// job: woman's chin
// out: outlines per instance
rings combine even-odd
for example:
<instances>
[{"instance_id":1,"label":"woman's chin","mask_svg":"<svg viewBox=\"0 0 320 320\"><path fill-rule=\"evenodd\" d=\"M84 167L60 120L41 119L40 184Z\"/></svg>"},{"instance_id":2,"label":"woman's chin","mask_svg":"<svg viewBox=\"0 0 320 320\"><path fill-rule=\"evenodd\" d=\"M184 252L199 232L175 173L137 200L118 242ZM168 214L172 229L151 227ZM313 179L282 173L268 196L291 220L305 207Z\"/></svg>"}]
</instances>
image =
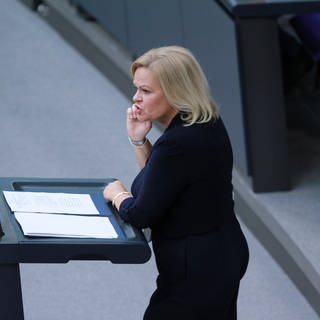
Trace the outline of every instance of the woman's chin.
<instances>
[{"instance_id":1,"label":"woman's chin","mask_svg":"<svg viewBox=\"0 0 320 320\"><path fill-rule=\"evenodd\" d=\"M149 117L145 114L140 114L142 115L137 115L138 120L142 122L151 120L150 117Z\"/></svg>"}]
</instances>

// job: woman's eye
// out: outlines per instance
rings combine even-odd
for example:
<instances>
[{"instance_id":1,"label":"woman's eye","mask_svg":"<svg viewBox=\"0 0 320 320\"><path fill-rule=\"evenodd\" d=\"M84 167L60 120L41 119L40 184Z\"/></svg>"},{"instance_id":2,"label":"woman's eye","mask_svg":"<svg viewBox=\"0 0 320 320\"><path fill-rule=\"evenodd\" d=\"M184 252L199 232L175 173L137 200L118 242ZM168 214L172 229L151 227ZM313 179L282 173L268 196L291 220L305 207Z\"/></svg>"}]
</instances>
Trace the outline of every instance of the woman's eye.
<instances>
[{"instance_id":1,"label":"woman's eye","mask_svg":"<svg viewBox=\"0 0 320 320\"><path fill-rule=\"evenodd\" d=\"M146 89L142 89L143 92L146 93L150 93L150 91Z\"/></svg>"}]
</instances>

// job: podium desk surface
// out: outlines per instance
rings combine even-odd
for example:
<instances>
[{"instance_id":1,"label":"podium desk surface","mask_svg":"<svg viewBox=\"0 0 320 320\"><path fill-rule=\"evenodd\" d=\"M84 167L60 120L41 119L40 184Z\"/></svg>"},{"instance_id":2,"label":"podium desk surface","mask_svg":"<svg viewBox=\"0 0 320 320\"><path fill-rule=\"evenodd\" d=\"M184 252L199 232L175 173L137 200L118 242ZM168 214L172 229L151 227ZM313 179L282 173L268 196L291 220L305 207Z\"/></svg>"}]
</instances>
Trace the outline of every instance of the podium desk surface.
<instances>
[{"instance_id":1,"label":"podium desk surface","mask_svg":"<svg viewBox=\"0 0 320 320\"><path fill-rule=\"evenodd\" d=\"M57 179L35 178L22 178L10 177L8 178L0 178L0 189L1 193L0 204L0 221L4 235L0 239L0 263L4 264L9 263L65 263L71 260L108 260L114 263L143 263L149 260L151 253L149 246L141 230L138 230L129 224L124 222L110 203L106 203L103 198L102 193L104 186L114 179ZM57 192L70 193L81 193L90 194L100 214L104 214L104 211L112 212L108 216L118 235L117 238L108 239L76 238L34 237L28 237L24 235L20 227L6 201L3 194L3 190L10 191Z\"/></svg>"}]
</instances>

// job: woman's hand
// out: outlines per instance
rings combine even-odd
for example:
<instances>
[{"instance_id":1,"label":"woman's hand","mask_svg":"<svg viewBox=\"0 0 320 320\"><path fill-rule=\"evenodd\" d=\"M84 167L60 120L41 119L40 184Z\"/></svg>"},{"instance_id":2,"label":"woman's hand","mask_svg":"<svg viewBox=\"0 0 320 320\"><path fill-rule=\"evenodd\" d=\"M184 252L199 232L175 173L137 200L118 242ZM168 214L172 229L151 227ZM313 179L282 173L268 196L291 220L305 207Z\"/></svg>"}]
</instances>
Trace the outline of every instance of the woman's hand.
<instances>
[{"instance_id":1,"label":"woman's hand","mask_svg":"<svg viewBox=\"0 0 320 320\"><path fill-rule=\"evenodd\" d=\"M104 188L103 195L106 200L112 201L115 196L119 193L122 192L127 191L121 181L117 180L112 182L111 182Z\"/></svg>"},{"instance_id":2,"label":"woman's hand","mask_svg":"<svg viewBox=\"0 0 320 320\"><path fill-rule=\"evenodd\" d=\"M128 135L131 139L140 141L144 139L152 127L152 122L149 120L144 121L140 121L138 118L139 115L137 107L133 104L132 107L128 108L127 111L127 129Z\"/></svg>"},{"instance_id":3,"label":"woman's hand","mask_svg":"<svg viewBox=\"0 0 320 320\"><path fill-rule=\"evenodd\" d=\"M104 188L103 193L104 198L109 201L112 201L114 206L118 209L122 201L126 198L131 196L130 192L128 192L124 186L121 181L117 180L110 183Z\"/></svg>"}]
</instances>

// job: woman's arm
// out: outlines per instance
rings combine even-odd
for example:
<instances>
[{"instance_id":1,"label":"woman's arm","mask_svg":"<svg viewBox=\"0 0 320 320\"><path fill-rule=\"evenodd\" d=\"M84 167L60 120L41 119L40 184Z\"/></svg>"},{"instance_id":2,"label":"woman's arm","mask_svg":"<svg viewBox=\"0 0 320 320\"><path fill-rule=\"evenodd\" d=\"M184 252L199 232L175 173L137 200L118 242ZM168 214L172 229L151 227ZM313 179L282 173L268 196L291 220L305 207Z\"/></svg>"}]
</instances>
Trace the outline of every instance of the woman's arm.
<instances>
[{"instance_id":1,"label":"woman's arm","mask_svg":"<svg viewBox=\"0 0 320 320\"><path fill-rule=\"evenodd\" d=\"M152 146L150 142L146 137L146 136L151 129L152 125L151 121L140 121L138 120L136 107L134 105L127 109L127 129L129 140L132 145L140 167L143 168L145 165L150 153ZM117 180L110 183L104 188L103 195L106 200L111 201L113 206L119 210L120 204L127 198L132 197L131 193L127 191L127 190L121 181Z\"/></svg>"},{"instance_id":2,"label":"woman's arm","mask_svg":"<svg viewBox=\"0 0 320 320\"><path fill-rule=\"evenodd\" d=\"M127 109L127 130L129 139L134 149L135 154L137 158L140 168L143 168L150 153L152 146L150 142L146 137L146 136L151 129L152 125L151 121L139 121L138 118L137 109L134 105Z\"/></svg>"},{"instance_id":3,"label":"woman's arm","mask_svg":"<svg viewBox=\"0 0 320 320\"><path fill-rule=\"evenodd\" d=\"M145 166L146 160L148 159L152 146L152 145L148 139L146 138L144 139L146 139L142 146L137 145L133 145L135 144L131 142L132 146L133 146L136 157L139 165L141 169Z\"/></svg>"},{"instance_id":4,"label":"woman's arm","mask_svg":"<svg viewBox=\"0 0 320 320\"><path fill-rule=\"evenodd\" d=\"M143 171L143 178L140 182L139 192L133 197L123 200L119 206L119 213L123 220L129 222L137 228L144 228L153 226L165 216L170 210L181 192L187 184L188 176L185 171L185 167L183 163L185 160L184 154L179 147L171 146L162 141L153 147L153 151Z\"/></svg>"}]
</instances>

